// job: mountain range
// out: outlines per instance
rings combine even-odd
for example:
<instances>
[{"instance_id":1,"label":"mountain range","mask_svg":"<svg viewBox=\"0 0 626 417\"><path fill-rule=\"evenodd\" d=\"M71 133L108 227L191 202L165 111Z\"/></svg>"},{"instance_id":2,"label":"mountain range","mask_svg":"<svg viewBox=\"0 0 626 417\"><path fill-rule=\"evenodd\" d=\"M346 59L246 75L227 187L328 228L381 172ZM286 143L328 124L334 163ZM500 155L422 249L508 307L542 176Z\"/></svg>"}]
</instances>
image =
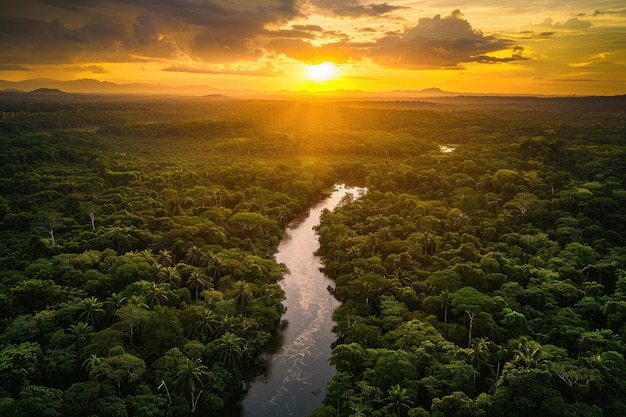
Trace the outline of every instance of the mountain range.
<instances>
[{"instance_id":1,"label":"mountain range","mask_svg":"<svg viewBox=\"0 0 626 417\"><path fill-rule=\"evenodd\" d=\"M463 93L442 91L438 88L431 88L420 90L400 90L385 92L368 92L357 90L332 90L319 92L301 91L290 91L286 90L271 92L247 90L226 90L204 85L192 85L170 86L161 84L145 83L135 83L121 84L85 78L76 80L64 81L42 78L19 81L12 81L0 80L0 91L27 92L43 89L54 89L69 93L90 94L142 94L163 95L210 96L219 95L240 98L291 98L295 96L302 98L309 96L319 98L331 98L339 97L347 99L408 99L420 97L436 97L457 96Z\"/></svg>"}]
</instances>

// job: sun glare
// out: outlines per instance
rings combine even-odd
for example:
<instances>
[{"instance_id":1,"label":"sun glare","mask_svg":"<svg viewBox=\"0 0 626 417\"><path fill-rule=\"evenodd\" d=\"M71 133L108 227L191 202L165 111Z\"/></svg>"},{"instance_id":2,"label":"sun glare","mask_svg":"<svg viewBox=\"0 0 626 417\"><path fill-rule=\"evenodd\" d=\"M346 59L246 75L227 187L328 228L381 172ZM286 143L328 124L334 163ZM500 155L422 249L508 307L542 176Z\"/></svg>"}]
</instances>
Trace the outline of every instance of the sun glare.
<instances>
[{"instance_id":1,"label":"sun glare","mask_svg":"<svg viewBox=\"0 0 626 417\"><path fill-rule=\"evenodd\" d=\"M307 65L307 75L309 79L313 81L322 82L330 80L336 77L336 67L333 63L326 62L316 65Z\"/></svg>"}]
</instances>

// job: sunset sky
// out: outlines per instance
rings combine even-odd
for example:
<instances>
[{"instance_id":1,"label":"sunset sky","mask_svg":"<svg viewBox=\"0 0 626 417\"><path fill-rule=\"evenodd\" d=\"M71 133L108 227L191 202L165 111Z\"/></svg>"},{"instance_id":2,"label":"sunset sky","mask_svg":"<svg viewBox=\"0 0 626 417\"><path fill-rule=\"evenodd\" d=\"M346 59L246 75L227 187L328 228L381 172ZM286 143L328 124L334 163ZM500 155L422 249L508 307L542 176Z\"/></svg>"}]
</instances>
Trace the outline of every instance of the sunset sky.
<instances>
[{"instance_id":1,"label":"sunset sky","mask_svg":"<svg viewBox=\"0 0 626 417\"><path fill-rule=\"evenodd\" d=\"M551 0L453 1L300 0L6 0L0 9L0 79L14 81L37 78L68 80L88 78L119 83L145 82L172 85L205 85L225 89L316 91L337 89L374 91L417 90L436 87L448 91L475 93L611 95L626 94L626 5L624 1Z\"/></svg>"}]
</instances>

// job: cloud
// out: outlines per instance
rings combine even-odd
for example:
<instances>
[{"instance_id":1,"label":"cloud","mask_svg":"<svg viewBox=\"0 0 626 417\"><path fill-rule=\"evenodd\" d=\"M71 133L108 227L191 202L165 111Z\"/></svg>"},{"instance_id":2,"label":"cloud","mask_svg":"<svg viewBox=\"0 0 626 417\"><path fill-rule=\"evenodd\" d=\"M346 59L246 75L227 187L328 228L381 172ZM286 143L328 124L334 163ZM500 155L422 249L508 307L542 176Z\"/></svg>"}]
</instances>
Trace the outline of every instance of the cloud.
<instances>
[{"instance_id":1,"label":"cloud","mask_svg":"<svg viewBox=\"0 0 626 417\"><path fill-rule=\"evenodd\" d=\"M97 60L98 55L106 52L106 56L110 58L119 50L118 43L126 37L127 33L123 25L111 21L91 22L76 28L68 28L61 20L57 19L46 21L39 19L19 17L0 17L0 62L20 65L28 64L71 63L78 59Z\"/></svg>"},{"instance_id":2,"label":"cloud","mask_svg":"<svg viewBox=\"0 0 626 417\"><path fill-rule=\"evenodd\" d=\"M300 24L296 24L291 26L294 30L305 31L318 32L322 32L323 30L322 26L309 24L305 25Z\"/></svg>"},{"instance_id":3,"label":"cloud","mask_svg":"<svg viewBox=\"0 0 626 417\"><path fill-rule=\"evenodd\" d=\"M27 67L22 65L12 64L0 64L0 71L32 71L31 69Z\"/></svg>"},{"instance_id":4,"label":"cloud","mask_svg":"<svg viewBox=\"0 0 626 417\"><path fill-rule=\"evenodd\" d=\"M367 56L377 63L387 67L415 69L440 68L460 68L463 63L474 62L491 63L512 61L521 59L521 50L515 50L509 58L494 58L490 53L511 49L516 47L511 40L485 35L480 31L473 29L468 21L464 19L462 13L457 9L448 16L442 18L438 15L432 18L420 18L417 24L401 33L388 35L378 40L368 48Z\"/></svg>"},{"instance_id":5,"label":"cloud","mask_svg":"<svg viewBox=\"0 0 626 417\"><path fill-rule=\"evenodd\" d=\"M33 7L15 8L22 10L23 15L15 17L0 16L0 63L22 64L67 63L86 61L101 61L132 62L137 60L187 58L212 63L226 63L241 60L257 60L264 54L257 44L258 37L267 33L266 26L284 24L302 15L298 0L251 0L244 3L219 0L167 0L136 0L131 3L119 0L46 0L49 19L34 18Z\"/></svg>"},{"instance_id":6,"label":"cloud","mask_svg":"<svg viewBox=\"0 0 626 417\"><path fill-rule=\"evenodd\" d=\"M171 72L179 72L199 74L237 75L240 76L269 76L271 77L280 75L284 72L276 70L271 63L267 63L264 67L252 70L248 69L238 69L226 68L220 69L204 68L200 68L187 65L174 65L162 69L162 71Z\"/></svg>"},{"instance_id":7,"label":"cloud","mask_svg":"<svg viewBox=\"0 0 626 417\"><path fill-rule=\"evenodd\" d=\"M105 68L103 66L97 65L90 65L83 68L86 71L93 72L91 73L98 74L106 74L110 72Z\"/></svg>"},{"instance_id":8,"label":"cloud","mask_svg":"<svg viewBox=\"0 0 626 417\"><path fill-rule=\"evenodd\" d=\"M340 17L374 17L384 15L398 10L407 9L407 7L390 5L387 3L376 3L362 4L357 0L318 0L312 2L322 13Z\"/></svg>"},{"instance_id":9,"label":"cloud","mask_svg":"<svg viewBox=\"0 0 626 417\"><path fill-rule=\"evenodd\" d=\"M591 22L578 20L577 16L573 18L571 18L564 22L554 22L552 18L547 18L541 23L534 26L538 27L569 30L578 30L583 31L587 30L591 26Z\"/></svg>"},{"instance_id":10,"label":"cloud","mask_svg":"<svg viewBox=\"0 0 626 417\"><path fill-rule=\"evenodd\" d=\"M274 39L270 41L267 47L274 52L310 64L318 64L326 61L330 61L336 63L343 63L360 60L363 57L357 45L346 42L341 42L329 43L319 46L315 46L309 42L301 39L288 39L283 38L279 39Z\"/></svg>"}]
</instances>

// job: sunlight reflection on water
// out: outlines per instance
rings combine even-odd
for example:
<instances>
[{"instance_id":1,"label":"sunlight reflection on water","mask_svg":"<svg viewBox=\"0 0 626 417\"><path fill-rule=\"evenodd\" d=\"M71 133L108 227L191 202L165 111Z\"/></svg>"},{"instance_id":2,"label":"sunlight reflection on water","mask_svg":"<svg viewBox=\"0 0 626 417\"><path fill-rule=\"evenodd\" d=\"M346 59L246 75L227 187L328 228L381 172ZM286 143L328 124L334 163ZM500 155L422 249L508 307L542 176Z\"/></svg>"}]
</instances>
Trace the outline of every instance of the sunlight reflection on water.
<instances>
[{"instance_id":1,"label":"sunlight reflection on water","mask_svg":"<svg viewBox=\"0 0 626 417\"><path fill-rule=\"evenodd\" d=\"M269 364L267 375L258 378L250 384L249 390L242 402L242 417L259 417L306 416L321 405L325 392L325 387L334 373L334 367L328 364L332 344L336 338L331 330L334 324L331 317L339 302L326 290L329 285L334 286L334 282L322 274L320 259L314 253L319 246L313 227L319 223L319 218L324 209L334 209L346 194L352 194L356 199L367 190L360 188L351 188L340 185L332 195L312 208L307 217L289 227L276 256L277 261L285 264L290 271L280 283L287 295L284 304L288 307L281 320L287 326L281 326L276 336L283 342L275 353L264 355Z\"/></svg>"}]
</instances>

